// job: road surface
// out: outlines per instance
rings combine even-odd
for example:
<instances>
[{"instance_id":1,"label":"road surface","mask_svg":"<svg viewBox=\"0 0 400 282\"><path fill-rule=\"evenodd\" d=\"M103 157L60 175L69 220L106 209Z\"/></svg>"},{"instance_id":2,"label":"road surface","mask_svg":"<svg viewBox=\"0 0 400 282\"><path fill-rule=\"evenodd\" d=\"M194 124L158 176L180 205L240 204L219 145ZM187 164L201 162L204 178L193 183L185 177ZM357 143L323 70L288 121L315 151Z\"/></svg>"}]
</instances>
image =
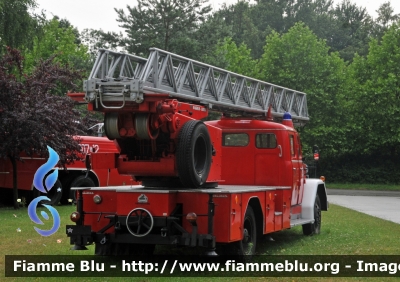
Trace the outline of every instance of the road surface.
<instances>
[{"instance_id":1,"label":"road surface","mask_svg":"<svg viewBox=\"0 0 400 282\"><path fill-rule=\"evenodd\" d=\"M371 215L380 218L400 224L400 191L377 191L355 190L327 189L329 203L338 205Z\"/></svg>"}]
</instances>

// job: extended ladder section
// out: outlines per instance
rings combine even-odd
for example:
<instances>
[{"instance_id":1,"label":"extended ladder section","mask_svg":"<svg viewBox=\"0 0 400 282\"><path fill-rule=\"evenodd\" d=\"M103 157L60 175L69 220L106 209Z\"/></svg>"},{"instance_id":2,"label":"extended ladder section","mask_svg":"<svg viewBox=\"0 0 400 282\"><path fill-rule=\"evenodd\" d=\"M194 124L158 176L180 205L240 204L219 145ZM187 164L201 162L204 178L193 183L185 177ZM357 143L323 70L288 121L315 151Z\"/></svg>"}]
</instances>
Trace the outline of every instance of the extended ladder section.
<instances>
[{"instance_id":1,"label":"extended ladder section","mask_svg":"<svg viewBox=\"0 0 400 282\"><path fill-rule=\"evenodd\" d=\"M103 108L110 109L123 109L127 103L141 103L147 95L164 93L175 99L192 103L206 105L211 109L227 113L235 113L241 115L266 116L269 106L272 105L272 115L277 118L282 117L285 112L289 112L294 120L301 124L309 120L307 107L306 94L301 92L275 85L238 74L193 60L159 49L151 48L148 59L128 54L103 49L99 50L97 58L88 80L84 82L85 100L91 102L100 103Z\"/></svg>"}]
</instances>

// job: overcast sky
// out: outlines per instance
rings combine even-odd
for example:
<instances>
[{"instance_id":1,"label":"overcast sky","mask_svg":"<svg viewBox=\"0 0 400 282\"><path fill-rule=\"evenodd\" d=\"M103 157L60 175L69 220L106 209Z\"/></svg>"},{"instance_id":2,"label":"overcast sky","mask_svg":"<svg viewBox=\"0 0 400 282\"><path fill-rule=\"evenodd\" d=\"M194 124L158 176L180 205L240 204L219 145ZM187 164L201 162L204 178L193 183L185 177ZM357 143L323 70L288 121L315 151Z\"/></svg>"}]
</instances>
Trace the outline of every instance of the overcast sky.
<instances>
[{"instance_id":1,"label":"overcast sky","mask_svg":"<svg viewBox=\"0 0 400 282\"><path fill-rule=\"evenodd\" d=\"M108 0L36 0L39 6L38 10L46 10L46 14L50 15L56 15L62 18L66 18L76 27L81 31L85 28L102 29L105 31L122 31L122 29L118 27L118 22L116 21L117 15L113 8L121 9L125 9L127 5L134 6L136 2L135 0L116 0L112 1ZM351 0L359 6L366 7L370 15L375 18L377 16L376 11L382 3L389 1L387 0ZM214 9L218 9L224 2L228 4L233 4L237 2L237 0L216 0L214 1L209 1ZM393 7L396 14L400 13L400 0L391 0L391 6ZM335 4L341 2L341 0L334 0Z\"/></svg>"}]
</instances>

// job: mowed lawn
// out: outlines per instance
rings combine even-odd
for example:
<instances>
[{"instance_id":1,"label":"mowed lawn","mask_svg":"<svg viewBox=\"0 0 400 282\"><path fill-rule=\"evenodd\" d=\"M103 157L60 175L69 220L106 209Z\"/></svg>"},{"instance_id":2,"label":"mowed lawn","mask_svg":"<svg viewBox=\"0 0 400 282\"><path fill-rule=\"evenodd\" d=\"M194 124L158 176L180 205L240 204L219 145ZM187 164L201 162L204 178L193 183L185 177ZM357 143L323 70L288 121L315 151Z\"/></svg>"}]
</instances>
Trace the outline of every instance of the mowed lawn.
<instances>
[{"instance_id":1,"label":"mowed lawn","mask_svg":"<svg viewBox=\"0 0 400 282\"><path fill-rule=\"evenodd\" d=\"M322 214L322 226L320 235L307 237L302 234L301 226L273 234L274 241L264 240L258 244L257 253L271 255L400 255L400 225L395 223L383 220L332 204L329 211ZM42 226L38 226L31 221L27 213L27 207L16 210L9 208L0 208L0 255L0 281L23 281L27 280L38 281L70 281L72 278L4 278L5 272L4 265L5 255L93 255L95 246L89 246L87 251L71 251L68 238L65 233L65 225L70 223L69 216L71 212L75 210L75 206L56 206L61 218L61 226L57 233L48 237L41 237L34 229L34 225L43 229L50 229L52 223ZM104 278L77 278L78 281L148 281L163 280L160 278L112 278L106 277ZM262 279L248 277L250 278L196 278L200 281L222 280L253 281ZM297 278L293 279L283 278L268 278L269 281L317 281L322 278ZM174 253L177 249L166 247L158 247L155 254L167 254ZM325 281L350 281L366 280L354 278L326 278ZM194 280L189 278L172 278L179 281ZM375 279L371 278L367 280L381 281L385 278ZM182 249L177 252L181 253Z\"/></svg>"}]
</instances>

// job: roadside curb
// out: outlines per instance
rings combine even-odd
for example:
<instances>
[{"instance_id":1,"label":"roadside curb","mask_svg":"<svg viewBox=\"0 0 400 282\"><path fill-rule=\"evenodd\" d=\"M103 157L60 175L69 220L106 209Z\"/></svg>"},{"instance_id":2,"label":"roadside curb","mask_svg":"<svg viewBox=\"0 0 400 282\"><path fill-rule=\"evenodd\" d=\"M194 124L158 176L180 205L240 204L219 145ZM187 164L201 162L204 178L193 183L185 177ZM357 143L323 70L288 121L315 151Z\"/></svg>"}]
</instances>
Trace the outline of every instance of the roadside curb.
<instances>
[{"instance_id":1,"label":"roadside curb","mask_svg":"<svg viewBox=\"0 0 400 282\"><path fill-rule=\"evenodd\" d=\"M400 197L400 191L384 191L364 190L355 190L335 189L327 189L327 194L330 195L337 195L356 196L376 196L395 197Z\"/></svg>"}]
</instances>

